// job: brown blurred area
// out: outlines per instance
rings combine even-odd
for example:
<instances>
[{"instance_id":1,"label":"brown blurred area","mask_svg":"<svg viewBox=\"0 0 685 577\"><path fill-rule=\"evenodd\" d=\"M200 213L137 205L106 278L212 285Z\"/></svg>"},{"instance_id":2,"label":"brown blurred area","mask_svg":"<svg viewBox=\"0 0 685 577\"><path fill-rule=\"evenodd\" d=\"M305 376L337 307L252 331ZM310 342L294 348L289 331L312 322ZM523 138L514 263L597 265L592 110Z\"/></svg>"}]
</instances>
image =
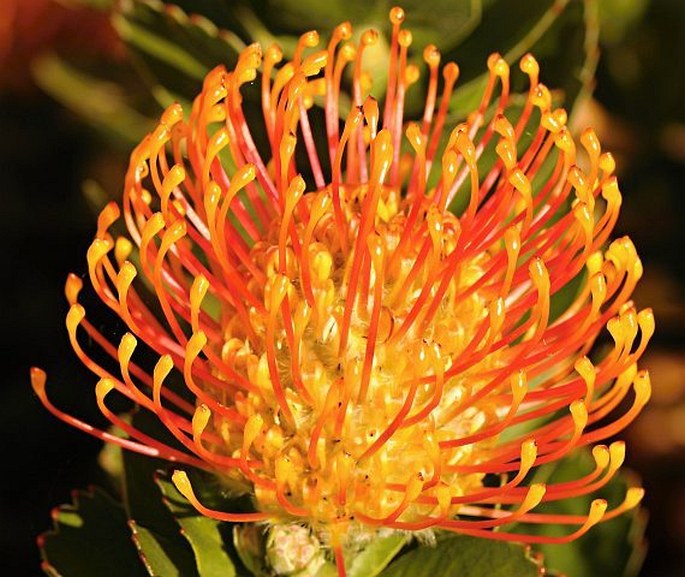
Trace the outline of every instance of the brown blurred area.
<instances>
[{"instance_id":1,"label":"brown blurred area","mask_svg":"<svg viewBox=\"0 0 685 577\"><path fill-rule=\"evenodd\" d=\"M3 384L0 388L0 436L4 449L0 518L3 574L21 576L41 575L35 537L50 526L49 509L70 499L69 489L103 481L95 460L98 443L60 423L45 412L30 391L28 367L37 363L50 368L49 378L58 401L91 422L103 424L91 402L92 380L72 354L62 322L66 310L61 286L69 271L85 272L85 253L94 229L95 217L81 191L82 181L95 176L111 192L119 188L126 160L70 113L44 95L32 82L31 61L48 50L108 61L120 61L126 54L109 24L106 13L48 0L0 0L0 228L3 232L3 274L0 298L2 325ZM629 234L634 241L645 265L645 274L634 297L638 307L653 307L658 330L642 365L650 370L654 389L650 405L626 433L629 465L642 477L647 493L649 551L642 575L649 577L685 576L685 189L685 2L681 0L652 0L644 14L620 39L604 38L594 97L583 104L573 119L576 127L594 126L605 148L616 155L623 198L622 214L614 236Z\"/></svg>"},{"instance_id":2,"label":"brown blurred area","mask_svg":"<svg viewBox=\"0 0 685 577\"><path fill-rule=\"evenodd\" d=\"M35 58L48 51L57 51L63 54L85 53L92 57L103 55L112 58L123 58L124 48L111 26L105 13L91 9L80 7L77 3L70 5L66 0L62 3L52 0L3 0L0 6L0 90L4 93L27 94L36 90L32 80L30 65Z\"/></svg>"}]
</instances>

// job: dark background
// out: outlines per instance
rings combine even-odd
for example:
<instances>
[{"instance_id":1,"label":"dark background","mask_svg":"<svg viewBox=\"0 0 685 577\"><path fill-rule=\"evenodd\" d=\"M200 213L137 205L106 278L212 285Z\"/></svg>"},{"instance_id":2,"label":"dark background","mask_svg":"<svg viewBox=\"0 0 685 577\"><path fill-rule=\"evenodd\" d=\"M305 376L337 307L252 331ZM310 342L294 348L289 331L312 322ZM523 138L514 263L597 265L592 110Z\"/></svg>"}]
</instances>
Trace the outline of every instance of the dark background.
<instances>
[{"instance_id":1,"label":"dark background","mask_svg":"<svg viewBox=\"0 0 685 577\"><path fill-rule=\"evenodd\" d=\"M33 87L21 61L41 49L30 45L10 62L0 60L0 240L1 264L0 300L2 371L0 391L0 439L2 454L0 529L0 574L19 576L41 575L35 537L50 527L50 509L70 500L70 490L106 481L95 460L101 444L59 422L43 410L30 388L28 370L34 363L48 371L51 396L63 406L95 423L103 423L94 405L91 376L82 367L70 349L63 320L67 310L62 292L67 272L86 273L85 253L94 232L95 216L82 193L81 182L94 175L110 190L119 190L125 167L121 160L76 119ZM655 308L657 333L643 364L651 370L654 393L652 403L632 428L623 435L629 442L629 464L643 477L650 520L648 535L650 547L643 575L655 577L685 575L685 309L683 303L685 276L685 189L685 1L654 0L643 19L617 43L605 38L594 100L584 105L577 123L595 125L606 148L616 153L624 199L622 216L614 236L630 233L645 264L646 274L636 295L637 304ZM79 37L71 29L68 38Z\"/></svg>"}]
</instances>

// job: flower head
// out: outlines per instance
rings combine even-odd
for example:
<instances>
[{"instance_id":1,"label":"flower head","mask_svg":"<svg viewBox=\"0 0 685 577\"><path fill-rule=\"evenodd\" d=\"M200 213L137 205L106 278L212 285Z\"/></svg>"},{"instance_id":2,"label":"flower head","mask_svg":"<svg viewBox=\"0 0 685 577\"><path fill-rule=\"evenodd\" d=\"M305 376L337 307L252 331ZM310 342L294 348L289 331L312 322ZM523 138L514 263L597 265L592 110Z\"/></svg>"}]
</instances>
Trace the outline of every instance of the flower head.
<instances>
[{"instance_id":1,"label":"flower head","mask_svg":"<svg viewBox=\"0 0 685 577\"><path fill-rule=\"evenodd\" d=\"M66 322L75 352L100 379L95 391L101 411L130 438L117 439L57 410L45 396L45 374L34 368L33 386L48 409L81 429L133 450L205 469L254 493L256 513L210 511L197 498L184 471L174 473L176 485L203 514L229 521L305 522L332 546L343 573L341 546L347 536L387 529L416 531L433 527L501 540L566 541L637 504L642 490L631 488L622 504L607 512L607 502L595 500L585 516L531 513L539 503L594 492L614 475L624 459L624 444L594 445L626 427L649 398L649 376L636 365L654 329L651 310L636 311L629 297L643 269L628 237L607 243L622 203L611 159L590 129L581 134L579 148L566 127L566 111L555 108L532 55L519 61L530 88L517 106L511 104L508 63L496 53L488 59L489 79L479 106L462 125L448 126L448 108L459 70L453 62L440 69L440 53L431 45L423 53L428 75L424 112L417 122L404 122L405 94L419 78L419 68L407 61L412 35L402 28L403 11L394 7L386 95L382 108L374 98L371 79L363 72L364 50L378 40L369 30L354 44L350 23L338 25L324 50L315 31L303 35L287 64L278 47L248 46L231 72L219 66L207 76L187 118L178 103L166 109L156 129L132 152L121 209L129 235L115 238L109 229L121 215L114 202L103 209L88 257L89 279L98 295L129 327L117 348L90 323L77 299L82 282L70 275L66 291L71 307ZM580 479L547 486L527 483L531 468L560 459L583 445L592 445L597 468ZM115 391L154 414L178 440L178 447L168 446L125 423L108 408L106 398ZM565 537L539 537L508 533L506 527L512 522L569 524ZM97 364L79 344L86 333L120 364L116 375ZM151 375L132 360L139 339L159 355ZM595 364L586 356L605 325L614 344ZM242 94L260 86L262 120L251 117ZM192 400L166 383L171 372L179 373ZM344 106L340 88L347 68L351 82L351 106ZM551 311L562 291L572 297L561 313Z\"/></svg>"}]
</instances>

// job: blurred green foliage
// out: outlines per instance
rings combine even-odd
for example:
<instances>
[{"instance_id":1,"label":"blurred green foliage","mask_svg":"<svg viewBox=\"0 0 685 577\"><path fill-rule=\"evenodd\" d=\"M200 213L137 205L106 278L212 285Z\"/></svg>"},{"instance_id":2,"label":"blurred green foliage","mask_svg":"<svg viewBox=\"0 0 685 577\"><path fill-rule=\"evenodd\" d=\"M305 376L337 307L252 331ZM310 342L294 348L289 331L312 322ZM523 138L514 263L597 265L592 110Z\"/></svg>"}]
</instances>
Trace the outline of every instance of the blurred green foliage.
<instances>
[{"instance_id":1,"label":"blurred green foliage","mask_svg":"<svg viewBox=\"0 0 685 577\"><path fill-rule=\"evenodd\" d=\"M187 105L199 91L203 76L219 63L230 67L235 63L238 53L246 44L256 40L266 45L276 42L281 45L286 55L291 54L301 33L311 29L318 29L324 37L339 21L350 20L358 33L370 26L386 33L390 30L387 15L391 3L384 0L330 0L323 11L303 0L266 0L226 2L222 0L181 0L174 5L155 0L126 0L110 6L113 25L130 50L130 67L139 73L111 80L122 88L104 101L108 108L100 114L95 105L82 102L83 84L91 81L96 90L107 79L102 69L83 68L77 59L62 63L55 55L33 67L37 81L50 94L121 144L121 137L129 133L131 145L139 140L139 130L126 130L132 122L142 126L135 114L148 114L151 120L156 117L151 101L155 98L163 107L175 100ZM456 60L462 72L451 103L451 122L463 119L477 101L487 74L485 63L489 54L499 50L512 66L529 50L541 61L545 82L563 91L567 108L590 87L596 63L598 31L598 0L529 0L512 4L509 0L456 0L432 2L429 9L414 0L402 3L407 13L407 25L414 37L413 59L419 61L423 47L432 42L442 51L443 61ZM383 77L388 45L381 42L367 60L367 67L374 72L374 95L381 99L384 88ZM408 114L419 115L425 89L411 89L407 101ZM148 100L140 97L140 85L148 86ZM107 6L101 1L78 0L89 5ZM515 76L514 87L522 88L522 78ZM129 93L135 97L127 102Z\"/></svg>"}]
</instances>

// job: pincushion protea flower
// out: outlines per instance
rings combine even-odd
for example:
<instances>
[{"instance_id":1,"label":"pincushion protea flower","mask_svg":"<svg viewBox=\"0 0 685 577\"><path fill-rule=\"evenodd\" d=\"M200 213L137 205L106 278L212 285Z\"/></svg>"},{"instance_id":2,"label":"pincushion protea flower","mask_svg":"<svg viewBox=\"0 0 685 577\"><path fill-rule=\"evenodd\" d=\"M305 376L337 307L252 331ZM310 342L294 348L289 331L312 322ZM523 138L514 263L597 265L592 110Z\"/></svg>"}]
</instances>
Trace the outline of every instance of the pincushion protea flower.
<instances>
[{"instance_id":1,"label":"pincushion protea flower","mask_svg":"<svg viewBox=\"0 0 685 577\"><path fill-rule=\"evenodd\" d=\"M355 45L349 22L336 27L325 50L314 51L320 39L314 31L301 36L292 60L284 64L278 46L245 48L232 72L218 66L208 75L187 119L177 103L165 111L158 126L132 153L122 204L129 239L108 232L121 213L114 202L103 209L87 261L92 288L130 328L116 348L87 318L77 299L82 283L74 274L67 280L67 327L76 354L100 379L95 390L100 410L130 437L116 438L58 410L46 397L44 372L33 369L33 387L46 407L68 423L124 448L208 471L254 494L256 513L212 511L199 501L184 471L174 473L176 486L202 514L226 521L305 522L332 547L340 575L344 574L343 547L351 539L385 529L411 531L435 528L493 539L532 542L564 542L578 537L599 521L614 517L639 503L643 490L630 488L623 503L608 511L606 501L596 499L585 516L535 513L537 504L592 493L610 480L624 460L624 444L595 445L630 424L650 396L649 376L636 365L655 327L650 309L637 312L629 298L643 268L628 237L606 244L622 203L611 159L590 129L582 133L578 150L561 109L555 109L532 55L519 62L531 85L521 107L510 106L510 69L496 53L488 59L489 79L480 104L464 124L447 129L446 116L459 69L451 62L440 71L440 53L431 45L422 53L429 72L423 118L404 124L404 94L419 77L419 67L407 62L412 33L401 28L404 12L394 7L386 96L382 110L369 93L371 82L363 70L364 50L378 40L375 31L365 31ZM548 485L527 483L530 470L590 444L597 467L579 479ZM105 402L113 390L157 416L178 441L178 448L164 444L118 418ZM510 523L570 525L564 537L545 537L507 532ZM242 90L260 80L263 123L247 122ZM85 334L119 362L117 375L96 363L79 342ZM558 317L550 317L550 300L574 279L582 279L576 297ZM139 339L160 356L151 375L132 360ZM594 365L586 355L606 325L614 347ZM341 82L350 67L352 109L341 123ZM180 373L193 401L164 383L172 371ZM326 143L317 146L316 120L325 125ZM487 150L497 155L490 170L482 170ZM465 207L458 216L447 209L461 198Z\"/></svg>"}]
</instances>

